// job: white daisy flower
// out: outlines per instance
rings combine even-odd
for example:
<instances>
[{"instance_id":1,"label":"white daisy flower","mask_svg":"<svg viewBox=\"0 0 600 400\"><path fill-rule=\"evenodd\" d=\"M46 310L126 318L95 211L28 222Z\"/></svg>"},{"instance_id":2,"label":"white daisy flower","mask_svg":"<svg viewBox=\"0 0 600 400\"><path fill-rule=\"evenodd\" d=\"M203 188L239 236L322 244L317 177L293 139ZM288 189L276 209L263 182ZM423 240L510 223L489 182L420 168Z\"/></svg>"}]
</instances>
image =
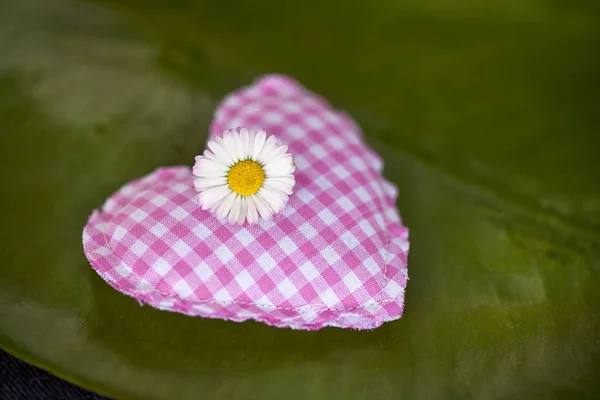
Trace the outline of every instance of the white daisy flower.
<instances>
[{"instance_id":1,"label":"white daisy flower","mask_svg":"<svg viewBox=\"0 0 600 400\"><path fill-rule=\"evenodd\" d=\"M196 157L192 173L197 177L194 181L195 190L199 193L198 198L203 210L209 210L220 220L228 220L230 224L243 224L246 220L251 224L257 223L259 216L267 220L284 208L288 201L288 196L292 194L295 181L293 174L295 167L293 156L287 152L289 146L281 144L274 136L267 137L265 130L256 131L251 129L242 128L235 130L226 130L221 137L217 137L208 142L208 148L203 155Z\"/></svg>"}]
</instances>

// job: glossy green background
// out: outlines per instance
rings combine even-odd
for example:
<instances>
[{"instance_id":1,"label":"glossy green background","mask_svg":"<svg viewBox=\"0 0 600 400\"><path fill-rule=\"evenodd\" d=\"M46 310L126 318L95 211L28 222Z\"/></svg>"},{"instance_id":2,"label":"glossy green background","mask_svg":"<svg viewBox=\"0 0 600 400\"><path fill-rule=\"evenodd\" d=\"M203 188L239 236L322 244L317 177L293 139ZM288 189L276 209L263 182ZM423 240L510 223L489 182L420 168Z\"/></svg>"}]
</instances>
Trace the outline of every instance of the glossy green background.
<instances>
[{"instance_id":1,"label":"glossy green background","mask_svg":"<svg viewBox=\"0 0 600 400\"><path fill-rule=\"evenodd\" d=\"M131 0L108 2L79 2L71 0L0 0L0 347L74 382L112 396L149 399L272 399L549 399L598 398L600 391L600 163L600 8L594 0L374 0L366 2L334 1L187 1ZM405 317L371 332L330 329L309 333L273 328L251 322L241 324L193 318L143 307L110 288L91 270L81 250L81 231L89 213L122 184L161 165L188 164L202 148L213 109L223 95L267 72L288 73L352 114L364 128L368 140L386 160L386 176L400 186L400 208L412 235Z\"/></svg>"}]
</instances>

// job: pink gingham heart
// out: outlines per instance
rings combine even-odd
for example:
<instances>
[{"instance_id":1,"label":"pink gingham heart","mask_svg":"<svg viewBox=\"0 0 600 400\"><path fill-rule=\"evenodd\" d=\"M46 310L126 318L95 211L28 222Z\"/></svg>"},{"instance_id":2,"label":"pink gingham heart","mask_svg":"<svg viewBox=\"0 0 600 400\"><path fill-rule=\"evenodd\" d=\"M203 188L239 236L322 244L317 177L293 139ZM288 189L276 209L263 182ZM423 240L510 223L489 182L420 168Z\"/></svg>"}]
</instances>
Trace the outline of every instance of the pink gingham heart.
<instances>
[{"instance_id":1,"label":"pink gingham heart","mask_svg":"<svg viewBox=\"0 0 600 400\"><path fill-rule=\"evenodd\" d=\"M371 329L402 315L407 278L408 230L402 225L396 205L397 189L381 176L382 161L363 141L358 127L348 116L332 109L325 100L307 91L289 77L271 75L228 96L217 109L210 135L220 135L225 129L245 126L264 129L286 143L296 162L296 188L285 209L268 221L262 220L256 225L231 225L217 219L198 205L190 167L161 168L141 179L128 183L110 197L100 211L94 211L83 231L84 251L94 269L114 288L156 308L192 315L240 321L252 319L276 326L312 330L326 326Z\"/></svg>"}]
</instances>

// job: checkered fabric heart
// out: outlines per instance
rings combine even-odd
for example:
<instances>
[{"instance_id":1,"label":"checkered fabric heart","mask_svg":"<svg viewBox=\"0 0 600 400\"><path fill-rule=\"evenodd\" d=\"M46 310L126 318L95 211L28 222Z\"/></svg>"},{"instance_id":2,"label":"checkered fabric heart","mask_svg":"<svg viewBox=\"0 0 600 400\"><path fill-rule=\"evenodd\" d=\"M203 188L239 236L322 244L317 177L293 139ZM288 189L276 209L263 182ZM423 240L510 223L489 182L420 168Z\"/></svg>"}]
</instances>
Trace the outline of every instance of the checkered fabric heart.
<instances>
[{"instance_id":1,"label":"checkered fabric heart","mask_svg":"<svg viewBox=\"0 0 600 400\"><path fill-rule=\"evenodd\" d=\"M114 288L156 308L192 315L239 321L252 319L276 326L312 330L326 326L371 329L402 315L407 277L408 230L402 225L395 204L398 190L381 176L382 160L363 143L359 127L346 115L334 110L321 98L307 91L289 77L272 75L228 96L217 109L210 135L220 135L226 128L249 127L262 128L288 144L297 166L295 191L285 209L268 221L262 220L256 225L230 225L199 208L190 167L161 168L141 179L128 183L110 197L100 211L94 211L83 231L84 251L94 269Z\"/></svg>"}]
</instances>

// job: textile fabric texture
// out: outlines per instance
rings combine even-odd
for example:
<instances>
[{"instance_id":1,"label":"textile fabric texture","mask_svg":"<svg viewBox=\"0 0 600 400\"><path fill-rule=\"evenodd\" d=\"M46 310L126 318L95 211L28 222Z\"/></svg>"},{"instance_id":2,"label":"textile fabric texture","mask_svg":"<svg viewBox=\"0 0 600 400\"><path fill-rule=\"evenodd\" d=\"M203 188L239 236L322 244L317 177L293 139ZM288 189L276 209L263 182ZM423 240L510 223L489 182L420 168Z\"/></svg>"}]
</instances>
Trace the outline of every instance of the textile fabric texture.
<instances>
[{"instance_id":1,"label":"textile fabric texture","mask_svg":"<svg viewBox=\"0 0 600 400\"><path fill-rule=\"evenodd\" d=\"M402 315L407 278L408 230L402 225L396 205L397 189L381 176L383 164L379 156L365 145L359 128L347 115L331 108L325 100L307 91L295 81L284 76L271 75L226 97L217 110L210 131L212 136L222 134L224 129L242 127L262 128L288 145L297 166L295 191L285 209L270 221L262 220L256 225L230 225L199 208L190 166L160 168L143 178L128 183L110 197L100 211L94 211L83 231L84 251L94 269L114 288L156 308L192 315L238 321L252 319L276 326L312 330L328 326L371 330Z\"/></svg>"}]
</instances>

